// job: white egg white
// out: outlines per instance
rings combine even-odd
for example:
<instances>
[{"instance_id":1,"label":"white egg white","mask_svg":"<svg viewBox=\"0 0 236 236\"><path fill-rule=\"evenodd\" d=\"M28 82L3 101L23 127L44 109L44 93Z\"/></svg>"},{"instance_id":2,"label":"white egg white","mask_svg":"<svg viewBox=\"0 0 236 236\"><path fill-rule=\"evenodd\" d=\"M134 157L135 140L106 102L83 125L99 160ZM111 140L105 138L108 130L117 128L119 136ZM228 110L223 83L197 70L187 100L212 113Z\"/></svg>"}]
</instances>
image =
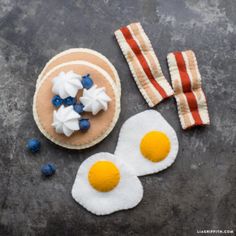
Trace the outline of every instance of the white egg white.
<instances>
[{"instance_id":1,"label":"white egg white","mask_svg":"<svg viewBox=\"0 0 236 236\"><path fill-rule=\"evenodd\" d=\"M141 200L143 196L143 188L141 183L137 176L133 172L126 164L117 158L113 155L109 153L98 153L91 156L82 163L78 170L72 190L72 196L75 200L77 202L89 211L97 215L106 215L121 210L129 209L135 207ZM108 192L100 192L93 188L90 184L88 178L88 174L91 167L98 161L103 161L105 160L109 161L116 165L120 173L120 180L117 186L112 190Z\"/></svg>"},{"instance_id":2,"label":"white egg white","mask_svg":"<svg viewBox=\"0 0 236 236\"><path fill-rule=\"evenodd\" d=\"M134 169L134 171L137 176L141 176L156 173L160 171L165 169L174 163L178 152L179 145L177 136L175 131L162 116L160 113L154 110L148 110L133 116L126 121L123 125L121 129L116 149L115 154L118 158ZM149 160L143 156L140 150L140 143L145 134L149 132L154 130L163 132L167 135L170 141L171 145L171 149L167 157L163 160L159 162L153 162Z\"/></svg>"}]
</instances>

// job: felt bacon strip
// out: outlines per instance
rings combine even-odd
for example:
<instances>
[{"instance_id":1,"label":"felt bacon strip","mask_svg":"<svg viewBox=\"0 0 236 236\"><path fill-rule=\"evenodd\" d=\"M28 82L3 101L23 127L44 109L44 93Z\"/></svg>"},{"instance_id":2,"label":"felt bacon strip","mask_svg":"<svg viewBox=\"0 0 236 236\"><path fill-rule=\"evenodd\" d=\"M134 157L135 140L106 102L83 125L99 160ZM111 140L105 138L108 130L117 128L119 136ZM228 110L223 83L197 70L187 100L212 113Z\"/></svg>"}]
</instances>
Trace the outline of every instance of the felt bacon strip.
<instances>
[{"instance_id":1,"label":"felt bacon strip","mask_svg":"<svg viewBox=\"0 0 236 236\"><path fill-rule=\"evenodd\" d=\"M129 25L121 28L114 33L116 37L119 45L128 63L133 76L140 91L150 107L152 107L159 103L164 99L169 97L173 95L173 91L171 87L165 78L163 74L158 60L155 54L151 44L140 23L133 23Z\"/></svg>"},{"instance_id":2,"label":"felt bacon strip","mask_svg":"<svg viewBox=\"0 0 236 236\"><path fill-rule=\"evenodd\" d=\"M178 111L182 128L185 129L198 125L202 126L210 123L209 118L208 110L205 95L201 87L201 76L199 72L196 58L194 52L190 50L186 51L180 52L179 51L168 54L167 58L173 87L175 92L175 96L178 108Z\"/></svg>"}]
</instances>

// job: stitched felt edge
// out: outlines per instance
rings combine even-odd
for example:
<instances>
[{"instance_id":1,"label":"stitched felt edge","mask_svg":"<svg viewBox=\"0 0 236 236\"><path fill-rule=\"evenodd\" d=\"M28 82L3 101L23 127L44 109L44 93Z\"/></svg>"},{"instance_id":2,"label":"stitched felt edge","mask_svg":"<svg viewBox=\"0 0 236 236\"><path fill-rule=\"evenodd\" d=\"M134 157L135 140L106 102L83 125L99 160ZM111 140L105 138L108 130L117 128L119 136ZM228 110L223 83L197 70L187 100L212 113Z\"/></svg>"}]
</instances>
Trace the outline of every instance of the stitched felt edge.
<instances>
[{"instance_id":1,"label":"stitched felt edge","mask_svg":"<svg viewBox=\"0 0 236 236\"><path fill-rule=\"evenodd\" d=\"M114 117L106 131L100 136L88 143L79 145L73 145L67 144L60 142L53 137L47 132L45 130L42 125L40 121L40 119L37 113L36 100L38 92L40 87L47 78L50 73L51 73L58 68L66 65L75 64L83 64L92 67L97 70L102 74L106 74L109 75L104 70L97 66L93 64L86 61L76 61L72 62L64 63L55 67L51 70L41 79L36 87L35 93L33 99L33 116L36 123L36 124L41 132L47 138L56 144L63 147L70 149L76 149L78 150L87 148L93 146L103 140L113 129L118 120L120 112L120 98L119 93L117 90L117 86L116 88L115 83L110 77L104 76L108 81L111 85L115 94L116 104L116 109Z\"/></svg>"},{"instance_id":2,"label":"stitched felt edge","mask_svg":"<svg viewBox=\"0 0 236 236\"><path fill-rule=\"evenodd\" d=\"M128 62L130 70L136 83L136 84L142 95L146 101L148 103L149 107L153 107L157 104L153 104L153 103L146 93L145 91L139 82L139 81L134 70L133 69L132 65L131 67L131 62L130 62L126 52L125 45L123 44L127 44L124 41L124 40L120 34L121 32L122 31L118 30L114 33L118 43L124 56L125 56L127 62Z\"/></svg>"},{"instance_id":3,"label":"stitched felt edge","mask_svg":"<svg viewBox=\"0 0 236 236\"><path fill-rule=\"evenodd\" d=\"M154 59L158 68L159 80L156 77L155 79L159 84L161 81L165 84L162 84L162 87L165 87L166 92L168 96L166 99L169 98L174 95L174 92L170 84L167 80L164 75L158 58L156 53L155 52L150 40L144 30L140 22L135 23L137 24L142 34L145 39L147 44L150 48L152 50ZM159 103L164 100L162 99ZM141 50L142 52L144 51L142 50Z\"/></svg>"},{"instance_id":4,"label":"stitched felt edge","mask_svg":"<svg viewBox=\"0 0 236 236\"><path fill-rule=\"evenodd\" d=\"M37 80L36 83L36 87L37 87L39 83L43 78L42 79L42 74L43 74L47 66L56 59L61 56L68 54L72 52L79 52L83 53L83 52L92 54L98 57L106 62L109 66L113 72L115 76L116 84L119 95L120 97L121 95L121 85L119 76L117 71L114 66L109 60L109 59L100 53L94 50L86 48L72 48L63 51L59 53L53 57L48 61L39 75ZM75 60L78 61L84 61L82 60Z\"/></svg>"},{"instance_id":5,"label":"stitched felt edge","mask_svg":"<svg viewBox=\"0 0 236 236\"><path fill-rule=\"evenodd\" d=\"M168 53L167 58L168 66L170 75L173 89L174 89L174 93L176 93L175 88L173 85L174 83L174 75L179 71L177 71L178 69L177 68L173 68L173 58L172 60L171 55L174 53ZM176 98L176 94L174 94L175 96L175 98L177 105L178 114L182 128L185 129L186 129L184 121L182 118L180 108L180 103L178 99Z\"/></svg>"},{"instance_id":6,"label":"stitched felt edge","mask_svg":"<svg viewBox=\"0 0 236 236\"><path fill-rule=\"evenodd\" d=\"M205 94L205 93L202 88L202 80L198 65L198 64L195 53L193 52L195 51L189 50L192 52L195 65L196 65L196 70L198 74L199 78L200 86L201 84L200 89L201 89L203 94L205 98L205 104L204 108L202 107L201 106L201 110L207 114L207 119L205 120L204 121L205 124L202 125L210 125L210 120L207 101Z\"/></svg>"},{"instance_id":7,"label":"stitched felt edge","mask_svg":"<svg viewBox=\"0 0 236 236\"><path fill-rule=\"evenodd\" d=\"M113 154L106 152L100 152L92 155L82 162L77 171L71 191L72 198L73 198L75 202L79 204L88 211L96 215L100 216L109 215L119 211L121 211L135 208L142 200L144 191L142 183L136 174L134 173L132 168L123 161L118 158ZM80 198L77 198L76 193L76 189L78 180L76 179L80 178L81 172L85 172L87 169L87 163L93 163L103 160L111 161L116 164L119 163L125 170L125 172L129 172L129 173L131 177L136 179L136 183L138 188L140 188L140 194L139 198L136 202L132 204L125 202L125 206L119 207L115 209L106 211L107 212L102 212L102 213L95 210L91 210L87 205L85 200Z\"/></svg>"},{"instance_id":8,"label":"stitched felt edge","mask_svg":"<svg viewBox=\"0 0 236 236\"><path fill-rule=\"evenodd\" d=\"M180 73L179 72L178 68L175 68L173 65L175 61L174 57L174 55L172 59L173 52L169 53L168 52L167 58L168 66L171 79L172 85L174 89L175 94L175 98L177 105L178 114L182 128L185 130L191 128L195 126L199 126L194 123L191 125L187 126L184 121L183 116L183 115L180 110L181 103L180 102L178 98L177 99L178 94L176 94L175 87L173 86L174 82L174 78L176 73ZM182 52L191 51L193 55L195 66L196 64L196 70L198 73L199 77L199 81L200 87L197 89L201 89L203 94L205 95L202 89L202 82L201 75L199 71L197 60L195 54L192 50L187 50L185 51L181 51L182 54ZM201 108L202 109L208 114L208 119L201 125L203 126L208 125L210 124L208 108L207 103L207 101L205 97L206 104L205 109Z\"/></svg>"},{"instance_id":9,"label":"stitched felt edge","mask_svg":"<svg viewBox=\"0 0 236 236\"><path fill-rule=\"evenodd\" d=\"M117 142L115 152L114 150L114 155L118 157L118 159L121 155L118 148L119 148L121 142L122 144L122 137L125 136L126 131L127 127L126 127L128 123L135 121L138 119L142 119L145 118L146 120L146 115L150 114L154 114L155 117L156 115L156 119L157 121L160 117L162 119L169 130L172 134L171 134L174 139L172 139L173 143L172 143L175 148L176 146L175 152L165 160L164 158L164 160L160 162L161 163L165 161L166 163L164 167L158 167L159 163L157 163L153 164L152 169L148 169L148 170L145 169L143 173L141 173L132 166L134 173L139 177L158 173L168 168L172 165L173 165L178 155L179 149L179 142L177 134L175 130L169 123L162 115L161 113L153 109L149 109L142 112L136 114L128 118L122 125ZM124 159L122 157L122 161L126 163ZM148 161L146 160L144 159L144 161ZM129 164L128 162L127 165Z\"/></svg>"}]
</instances>

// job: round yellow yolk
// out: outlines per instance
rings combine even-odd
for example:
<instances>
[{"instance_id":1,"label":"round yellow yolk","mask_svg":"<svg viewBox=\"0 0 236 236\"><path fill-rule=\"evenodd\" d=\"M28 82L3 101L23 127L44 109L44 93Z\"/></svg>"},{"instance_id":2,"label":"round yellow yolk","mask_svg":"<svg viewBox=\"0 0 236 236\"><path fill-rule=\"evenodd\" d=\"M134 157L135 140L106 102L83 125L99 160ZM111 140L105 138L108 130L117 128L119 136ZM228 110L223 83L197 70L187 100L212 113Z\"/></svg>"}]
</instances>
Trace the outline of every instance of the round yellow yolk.
<instances>
[{"instance_id":1,"label":"round yellow yolk","mask_svg":"<svg viewBox=\"0 0 236 236\"><path fill-rule=\"evenodd\" d=\"M98 161L91 167L88 174L88 178L89 182L92 186L94 188L98 191L105 192L111 191L114 188L118 185L120 179L120 175L119 171L115 165L112 162L108 161Z\"/></svg>"},{"instance_id":2,"label":"round yellow yolk","mask_svg":"<svg viewBox=\"0 0 236 236\"><path fill-rule=\"evenodd\" d=\"M162 132L156 131L152 131L145 134L145 135L142 139L140 145L140 150L143 156L149 160L153 162L158 162L166 158L170 150L170 143L169 138Z\"/></svg>"}]
</instances>

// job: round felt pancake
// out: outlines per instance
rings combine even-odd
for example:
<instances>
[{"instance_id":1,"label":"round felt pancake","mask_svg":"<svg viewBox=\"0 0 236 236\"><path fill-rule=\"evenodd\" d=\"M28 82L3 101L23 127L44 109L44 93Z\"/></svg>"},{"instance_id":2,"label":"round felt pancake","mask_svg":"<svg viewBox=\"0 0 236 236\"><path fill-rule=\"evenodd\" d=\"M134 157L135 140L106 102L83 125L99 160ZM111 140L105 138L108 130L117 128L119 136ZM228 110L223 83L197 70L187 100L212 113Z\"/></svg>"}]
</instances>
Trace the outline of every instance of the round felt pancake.
<instances>
[{"instance_id":1,"label":"round felt pancake","mask_svg":"<svg viewBox=\"0 0 236 236\"><path fill-rule=\"evenodd\" d=\"M72 61L81 61L79 60L87 61L100 67L108 73L115 82L115 84L116 84L119 94L121 90L120 85L120 80L117 72L115 68L107 58L101 54L96 51L90 49L82 48L73 48L64 51L60 53L55 56L47 63L39 76L38 82L52 69L56 66L65 63Z\"/></svg>"},{"instance_id":2,"label":"round felt pancake","mask_svg":"<svg viewBox=\"0 0 236 236\"><path fill-rule=\"evenodd\" d=\"M34 118L40 130L48 139L61 146L72 149L83 149L95 145L107 136L115 126L120 112L120 98L117 92L116 86L110 76L103 70L99 67L85 61L78 61L74 62L65 63L55 67L45 75L38 85L34 97L33 110ZM72 70L76 73L83 75L89 73L93 79L94 83L99 87L106 87L106 92L111 99L108 105L108 111L101 111L95 116L89 113L84 113L82 118L89 118L91 126L89 130L84 133L80 131L75 132L69 137L64 136L66 135L56 133L54 128L52 127L54 106L52 105L51 100L54 95L52 92L52 79L58 75L61 71L67 72ZM82 94L82 90L78 93L77 100Z\"/></svg>"}]
</instances>

